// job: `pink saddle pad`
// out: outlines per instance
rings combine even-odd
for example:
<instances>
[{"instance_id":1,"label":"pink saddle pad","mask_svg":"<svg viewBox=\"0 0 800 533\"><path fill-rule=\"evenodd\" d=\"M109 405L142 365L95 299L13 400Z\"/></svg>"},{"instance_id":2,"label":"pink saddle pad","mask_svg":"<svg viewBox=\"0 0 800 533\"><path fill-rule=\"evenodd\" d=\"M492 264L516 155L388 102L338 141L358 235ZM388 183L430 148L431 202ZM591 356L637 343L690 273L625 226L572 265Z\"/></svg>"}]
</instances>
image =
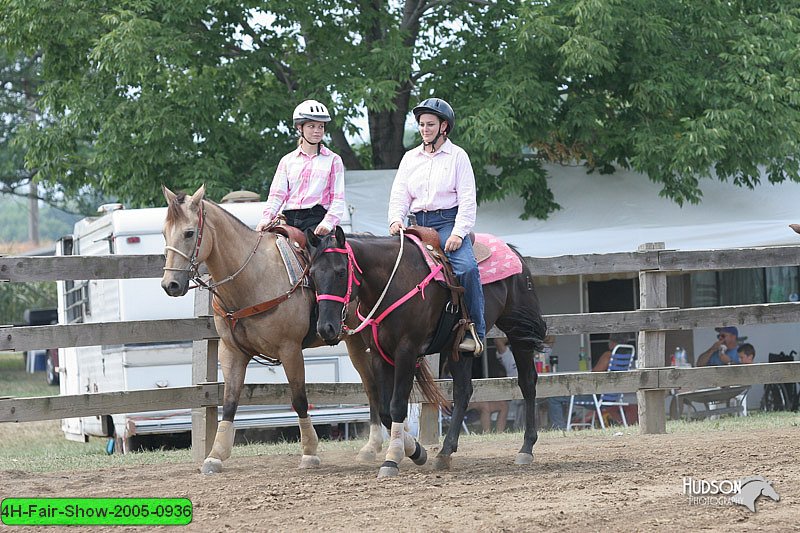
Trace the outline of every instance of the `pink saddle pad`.
<instances>
[{"instance_id":1,"label":"pink saddle pad","mask_svg":"<svg viewBox=\"0 0 800 533\"><path fill-rule=\"evenodd\" d=\"M521 273L522 271L522 264L520 259L506 243L493 235L482 233L475 233L476 241L487 247L491 252L490 257L478 264L482 286ZM425 245L415 235L404 234L420 248L429 267L433 269L436 265L426 252ZM443 274L439 273L435 276L436 281L445 282Z\"/></svg>"}]
</instances>

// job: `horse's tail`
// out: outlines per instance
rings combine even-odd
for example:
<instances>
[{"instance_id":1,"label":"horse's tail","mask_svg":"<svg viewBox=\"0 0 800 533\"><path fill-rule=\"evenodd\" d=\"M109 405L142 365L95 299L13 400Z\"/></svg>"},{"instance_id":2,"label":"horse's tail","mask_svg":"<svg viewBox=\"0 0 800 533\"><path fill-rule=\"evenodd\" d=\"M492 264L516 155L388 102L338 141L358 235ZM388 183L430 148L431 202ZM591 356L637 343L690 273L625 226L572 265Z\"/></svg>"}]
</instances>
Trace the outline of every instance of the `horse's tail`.
<instances>
[{"instance_id":1,"label":"horse's tail","mask_svg":"<svg viewBox=\"0 0 800 533\"><path fill-rule=\"evenodd\" d=\"M518 294L525 294L531 300L525 301L524 305L516 305L513 310L504 317L504 331L510 340L516 340L518 344L522 343L536 351L543 349L543 342L547 332L547 325L541 313L541 306L533 284L533 275L525 260L514 246L508 245L522 262L522 273L518 275ZM514 349L512 342L512 350Z\"/></svg>"},{"instance_id":2,"label":"horse's tail","mask_svg":"<svg viewBox=\"0 0 800 533\"><path fill-rule=\"evenodd\" d=\"M425 399L429 402L446 411L450 411L450 405L448 401L442 393L440 389L435 382L430 366L425 358L421 358L420 363L415 373L419 387Z\"/></svg>"}]
</instances>

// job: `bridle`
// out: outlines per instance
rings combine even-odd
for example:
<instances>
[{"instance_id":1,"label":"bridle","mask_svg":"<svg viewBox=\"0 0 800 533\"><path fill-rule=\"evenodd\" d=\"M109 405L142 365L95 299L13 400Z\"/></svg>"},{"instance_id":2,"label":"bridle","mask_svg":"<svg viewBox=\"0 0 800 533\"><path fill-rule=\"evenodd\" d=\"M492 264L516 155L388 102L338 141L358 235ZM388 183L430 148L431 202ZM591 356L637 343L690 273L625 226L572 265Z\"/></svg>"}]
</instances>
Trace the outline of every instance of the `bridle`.
<instances>
[{"instance_id":1,"label":"bridle","mask_svg":"<svg viewBox=\"0 0 800 533\"><path fill-rule=\"evenodd\" d=\"M346 292L344 296L339 296L331 294L326 294L317 292L316 298L317 302L325 300L338 302L343 304L342 313L342 331L347 333L348 329L345 323L347 316L347 310L355 287L359 287L361 282L356 275L356 271L363 276L363 272L356 260L352 248L348 242L345 242L344 248L325 248L322 253L334 253L345 254L347 258L348 279Z\"/></svg>"},{"instance_id":2,"label":"bridle","mask_svg":"<svg viewBox=\"0 0 800 533\"><path fill-rule=\"evenodd\" d=\"M229 282L236 278L246 267L255 255L262 239L265 233L280 223L281 218L277 217L260 233L251 253L237 271L223 279L214 283L208 283L203 280L199 272L199 264L198 257L202 241L203 233L205 226L205 203L198 211L198 218L197 235L192 253L188 255L176 248L168 245L165 246L165 256L167 251L171 251L186 259L189 262L185 268L164 267L163 270L168 271L189 272L190 278L197 284L188 288L192 289L200 286L208 290L220 299L222 298L213 290L225 283Z\"/></svg>"},{"instance_id":3,"label":"bridle","mask_svg":"<svg viewBox=\"0 0 800 533\"><path fill-rule=\"evenodd\" d=\"M379 342L378 329L383 320L396 309L419 292L424 300L424 290L427 286L443 268L443 264L437 265L422 281L400 298L390 305L376 318L371 318L380 306L396 273L402 258L405 238L401 227L400 236L400 250L392 272L386 284L382 293L368 315L363 317L357 306L356 315L362 322L358 327L351 329L344 323L347 317L346 313L352 293L353 285L360 286L361 282L355 275L355 269L363 276L363 272L356 260L349 242L345 242L345 248L325 248L322 253L340 253L348 255L348 287L344 297L334 295L317 293L317 301L324 300L330 300L339 302L343 304L342 317L342 334L352 335L357 333L369 326L371 327L373 340L378 353L389 365L394 366L394 361L382 348Z\"/></svg>"},{"instance_id":4,"label":"bridle","mask_svg":"<svg viewBox=\"0 0 800 533\"><path fill-rule=\"evenodd\" d=\"M186 259L189 262L185 268L164 267L164 271L169 271L188 272L192 279L199 279L200 277L198 269L200 264L197 260L202 242L205 218L205 207L204 203L198 211L198 225L196 229L197 232L194 247L191 254L189 255L174 247L167 245L165 247L165 256L167 251L171 251Z\"/></svg>"}]
</instances>

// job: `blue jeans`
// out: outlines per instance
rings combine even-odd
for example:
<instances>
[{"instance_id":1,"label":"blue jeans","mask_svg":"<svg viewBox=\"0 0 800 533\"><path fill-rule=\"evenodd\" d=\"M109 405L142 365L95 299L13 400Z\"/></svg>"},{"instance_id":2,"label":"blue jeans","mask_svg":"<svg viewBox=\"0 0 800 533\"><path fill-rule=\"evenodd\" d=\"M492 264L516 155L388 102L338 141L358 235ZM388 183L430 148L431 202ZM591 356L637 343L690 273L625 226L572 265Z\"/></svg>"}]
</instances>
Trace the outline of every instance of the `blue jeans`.
<instances>
[{"instance_id":1,"label":"blue jeans","mask_svg":"<svg viewBox=\"0 0 800 533\"><path fill-rule=\"evenodd\" d=\"M481 340L485 339L486 331L484 313L484 298L479 271L470 239L467 235L463 240L460 248L447 254L459 282L465 290L465 301L468 313L475 326L477 333ZM443 250L446 242L452 233L458 208L448 209L414 213L418 225L433 228L438 232L441 246Z\"/></svg>"}]
</instances>

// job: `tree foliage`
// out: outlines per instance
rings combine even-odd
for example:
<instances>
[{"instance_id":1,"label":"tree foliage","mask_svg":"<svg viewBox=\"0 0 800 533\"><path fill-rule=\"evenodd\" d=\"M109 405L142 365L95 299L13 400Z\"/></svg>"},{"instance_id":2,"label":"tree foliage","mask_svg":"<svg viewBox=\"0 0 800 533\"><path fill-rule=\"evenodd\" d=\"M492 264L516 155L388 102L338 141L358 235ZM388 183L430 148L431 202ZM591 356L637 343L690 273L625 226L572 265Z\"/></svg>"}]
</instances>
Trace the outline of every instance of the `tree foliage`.
<instances>
[{"instance_id":1,"label":"tree foliage","mask_svg":"<svg viewBox=\"0 0 800 533\"><path fill-rule=\"evenodd\" d=\"M456 77L457 67L430 80L430 86L456 94L467 115L465 129L473 155L504 170L499 179L485 174L481 181L482 190L488 197L520 192L526 200L526 215L542 216L550 207L538 161L584 162L589 169L604 173L619 167L636 169L663 186L661 194L681 204L702 200L701 179L712 177L750 188L760 183L763 170L770 182L800 181L797 158L800 124L800 3L793 1L575 0L551 3L525 2L502 26L494 49L483 52L478 43L474 54L493 57L487 66ZM517 145L530 146L535 161L520 164ZM482 65L474 60L463 67Z\"/></svg>"},{"instance_id":2,"label":"tree foliage","mask_svg":"<svg viewBox=\"0 0 800 533\"><path fill-rule=\"evenodd\" d=\"M54 308L57 306L56 282L31 282L27 283L0 283L0 324L24 324L24 310L31 309Z\"/></svg>"},{"instance_id":3,"label":"tree foliage","mask_svg":"<svg viewBox=\"0 0 800 533\"><path fill-rule=\"evenodd\" d=\"M295 103L310 96L329 104L334 115L329 136L349 168L396 166L404 150L403 133L409 109L418 99L434 94L452 102L458 117L454 140L467 148L478 171L479 195L484 199L515 195L525 199L525 216L544 217L558 206L547 186L543 161L580 163L601 174L618 167L638 169L663 186L662 194L682 203L700 201L702 178L720 178L741 186L756 186L764 168L770 181L799 180L796 156L800 130L799 93L800 9L797 1L569 0L558 2L520 2L509 0L403 0L395 2L366 2L362 0L309 0L305 2L238 0L197 1L0 0L0 41L12 53L41 58L40 110L49 120L35 122L21 137L30 167L46 183L74 194L88 185L136 204L159 203L158 183L189 190L206 181L213 198L240 187L264 191L280 156L292 147L289 118ZM351 147L347 137L365 107L370 129L370 153Z\"/></svg>"},{"instance_id":4,"label":"tree foliage","mask_svg":"<svg viewBox=\"0 0 800 533\"><path fill-rule=\"evenodd\" d=\"M0 179L0 192L15 193L22 186L27 186L34 173L24 167L25 149L19 142L15 142L21 129L28 123L35 119L36 113L34 108L38 87L39 78L37 58L26 57L20 54L8 54L0 50L0 118Z\"/></svg>"}]
</instances>

